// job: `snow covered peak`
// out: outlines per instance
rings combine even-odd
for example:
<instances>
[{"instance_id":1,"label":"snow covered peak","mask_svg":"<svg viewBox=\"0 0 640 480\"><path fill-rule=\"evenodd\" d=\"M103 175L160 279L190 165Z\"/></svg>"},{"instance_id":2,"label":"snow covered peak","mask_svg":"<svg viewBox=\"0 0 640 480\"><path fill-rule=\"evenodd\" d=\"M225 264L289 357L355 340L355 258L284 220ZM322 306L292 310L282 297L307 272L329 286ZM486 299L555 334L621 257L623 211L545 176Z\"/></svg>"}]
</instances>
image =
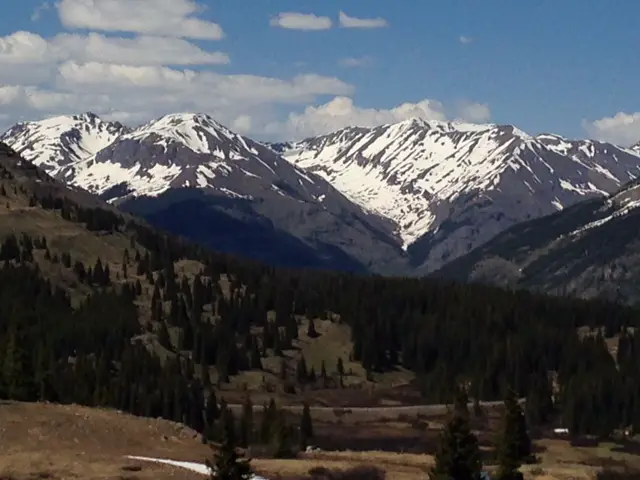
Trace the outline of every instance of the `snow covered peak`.
<instances>
[{"instance_id":1,"label":"snow covered peak","mask_svg":"<svg viewBox=\"0 0 640 480\"><path fill-rule=\"evenodd\" d=\"M439 259L451 258L461 253L455 249L472 248L511 224L558 210L589 196L601 196L613 191L640 173L640 156L610 144L591 141L570 141L560 136L547 134L534 137L511 125L471 124L410 119L403 122L371 128L349 128L300 142L278 146L284 157L294 164L323 177L354 202L395 222L406 247L442 232L459 237L459 247L442 249Z\"/></svg>"},{"instance_id":2,"label":"snow covered peak","mask_svg":"<svg viewBox=\"0 0 640 480\"><path fill-rule=\"evenodd\" d=\"M176 113L157 118L125 135L123 139L141 140L152 137L156 138L156 143L165 147L172 142L178 142L194 152L204 154L213 154L219 147L220 143L239 142L246 147L246 140L234 133L205 114L193 113Z\"/></svg>"},{"instance_id":3,"label":"snow covered peak","mask_svg":"<svg viewBox=\"0 0 640 480\"><path fill-rule=\"evenodd\" d=\"M638 143L631 147L631 150L640 154L640 142L638 142Z\"/></svg>"},{"instance_id":4,"label":"snow covered peak","mask_svg":"<svg viewBox=\"0 0 640 480\"><path fill-rule=\"evenodd\" d=\"M24 158L35 163L55 177L64 167L89 158L112 143L117 138L129 130L118 122L104 121L90 111L83 114L68 116L59 116L39 121L19 123L3 134L0 138L15 150L20 152Z\"/></svg>"}]
</instances>

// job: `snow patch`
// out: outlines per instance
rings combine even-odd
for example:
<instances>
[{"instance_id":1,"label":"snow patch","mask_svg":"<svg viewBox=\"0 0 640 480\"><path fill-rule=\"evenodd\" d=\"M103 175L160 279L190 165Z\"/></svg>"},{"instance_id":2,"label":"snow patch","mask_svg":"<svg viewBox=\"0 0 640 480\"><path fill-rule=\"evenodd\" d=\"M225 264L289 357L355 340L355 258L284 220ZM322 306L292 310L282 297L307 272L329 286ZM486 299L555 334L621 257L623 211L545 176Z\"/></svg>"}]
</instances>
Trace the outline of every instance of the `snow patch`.
<instances>
[{"instance_id":1,"label":"snow patch","mask_svg":"<svg viewBox=\"0 0 640 480\"><path fill-rule=\"evenodd\" d=\"M204 464L193 462L188 462L165 459L137 456L132 456L128 455L124 458L141 461L164 464L180 468L204 475L211 475L211 469ZM257 480L269 480L264 477L253 474L250 479Z\"/></svg>"}]
</instances>

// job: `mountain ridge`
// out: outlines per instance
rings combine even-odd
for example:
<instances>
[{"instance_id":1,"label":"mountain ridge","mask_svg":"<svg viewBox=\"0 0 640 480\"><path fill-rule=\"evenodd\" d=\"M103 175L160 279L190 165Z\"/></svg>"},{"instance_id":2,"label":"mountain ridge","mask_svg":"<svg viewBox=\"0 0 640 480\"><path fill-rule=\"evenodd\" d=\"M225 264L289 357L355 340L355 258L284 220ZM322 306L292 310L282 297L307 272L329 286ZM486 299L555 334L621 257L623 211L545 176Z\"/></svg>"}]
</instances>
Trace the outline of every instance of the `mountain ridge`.
<instances>
[{"instance_id":1,"label":"mountain ridge","mask_svg":"<svg viewBox=\"0 0 640 480\"><path fill-rule=\"evenodd\" d=\"M568 140L554 133L531 136L514 126L490 124L482 125L410 119L399 123L369 128L350 127L295 143L274 144L273 148L293 163L322 176L356 203L395 221L405 249L412 252L416 266L431 270L481 244L512 224L550 213L589 197L606 195L640 173L640 153L609 144L590 140ZM469 210L474 210L476 219L470 217Z\"/></svg>"},{"instance_id":2,"label":"mountain ridge","mask_svg":"<svg viewBox=\"0 0 640 480\"><path fill-rule=\"evenodd\" d=\"M135 129L123 130L103 148L75 161L64 162L52 174L69 184L81 187L133 214L144 212L170 232L182 234L179 229L189 227L197 240L215 248L230 249L234 253L243 253L243 246L259 259L287 264L322 267L340 267L364 271L374 268L401 272L406 262L394 236L391 222L354 204L324 180L291 164L265 146L233 132L204 114L170 114L151 121ZM50 128L51 121L22 126L18 137L13 129L0 138L21 147L26 158L38 164L43 161L39 142L47 145L54 142L40 140ZM189 209L186 216L170 202L176 202ZM281 253L274 257L275 242L280 242L290 249L278 247ZM36 144L26 149L23 138L33 138ZM62 144L61 149L79 151L74 146ZM198 227L197 232L185 223L185 218ZM68 121L58 116L58 122L66 126ZM64 152L63 158L72 158Z\"/></svg>"},{"instance_id":3,"label":"mountain ridge","mask_svg":"<svg viewBox=\"0 0 640 480\"><path fill-rule=\"evenodd\" d=\"M191 228L184 218L203 226L193 233L201 242L215 236L210 246L242 253L243 247L265 261L287 261L285 251L273 258L265 253L266 244L299 245L303 264L322 265L353 265L356 270L390 274L425 274L474 249L514 224L557 211L585 199L605 196L640 174L640 152L593 140L569 140L554 134L532 136L511 125L441 122L416 118L377 127L350 127L299 142L263 143L239 135L204 114L174 112L132 129L90 114L19 124L0 137L15 147L26 157L68 184L81 187L124 209L150 216L174 233ZM180 219L180 208L190 213Z\"/></svg>"},{"instance_id":4,"label":"mountain ridge","mask_svg":"<svg viewBox=\"0 0 640 480\"><path fill-rule=\"evenodd\" d=\"M448 264L432 274L436 278L444 277L461 281L486 283L500 286L517 287L539 290L545 293L586 297L605 297L612 300L628 303L634 303L640 300L640 289L637 285L637 279L640 275L640 245L639 239L640 201L640 179L635 179L607 197L590 199L553 214L513 226L480 247Z\"/></svg>"}]
</instances>

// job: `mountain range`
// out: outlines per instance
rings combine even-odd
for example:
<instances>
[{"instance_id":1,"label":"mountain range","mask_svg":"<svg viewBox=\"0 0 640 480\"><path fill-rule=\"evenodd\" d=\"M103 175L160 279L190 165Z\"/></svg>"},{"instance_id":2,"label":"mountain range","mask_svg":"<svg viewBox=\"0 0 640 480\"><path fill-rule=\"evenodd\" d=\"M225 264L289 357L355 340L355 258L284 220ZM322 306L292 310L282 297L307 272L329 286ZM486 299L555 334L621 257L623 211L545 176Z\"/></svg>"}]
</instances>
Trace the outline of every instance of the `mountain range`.
<instances>
[{"instance_id":1,"label":"mountain range","mask_svg":"<svg viewBox=\"0 0 640 480\"><path fill-rule=\"evenodd\" d=\"M631 149L592 140L569 140L554 134L531 136L511 125L453 123L413 119L372 128L353 127L297 142L264 144L235 133L206 115L187 113L166 115L134 129L87 114L17 124L0 137L20 154L65 183L85 189L128 212L142 215L151 223L214 248L288 266L331 268L388 274L416 275L435 272L449 262L465 255L512 226L566 209L584 200L606 198L640 174L640 144Z\"/></svg>"}]
</instances>

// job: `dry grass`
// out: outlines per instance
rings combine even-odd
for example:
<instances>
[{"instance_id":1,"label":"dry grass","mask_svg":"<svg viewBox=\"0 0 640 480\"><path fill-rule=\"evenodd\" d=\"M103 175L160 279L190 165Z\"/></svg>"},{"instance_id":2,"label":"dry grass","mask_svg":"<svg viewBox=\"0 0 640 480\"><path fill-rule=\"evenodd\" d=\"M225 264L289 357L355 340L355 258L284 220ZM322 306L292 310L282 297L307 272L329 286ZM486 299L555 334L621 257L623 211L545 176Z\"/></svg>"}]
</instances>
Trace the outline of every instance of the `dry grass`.
<instances>
[{"instance_id":1,"label":"dry grass","mask_svg":"<svg viewBox=\"0 0 640 480\"><path fill-rule=\"evenodd\" d=\"M192 431L180 425L162 420L142 419L109 410L93 409L76 406L63 406L43 404L0 403L0 478L5 477L14 480L23 480L39 478L64 479L167 479L172 478L194 479L203 477L170 466L142 463L126 459L124 455L138 455L165 458L176 458L187 461L201 461L209 455L209 449L201 443Z\"/></svg>"},{"instance_id":2,"label":"dry grass","mask_svg":"<svg viewBox=\"0 0 640 480\"><path fill-rule=\"evenodd\" d=\"M262 459L253 460L252 464L257 470L271 478L301 476L307 475L311 469L321 467L331 470L347 470L359 466L375 466L385 471L388 480L413 480L425 477L425 468L410 464L404 465L398 462L390 462L385 458L367 458L366 454L349 455L348 452L338 452L343 456L333 456L333 454L319 455L313 458L301 458L292 460Z\"/></svg>"},{"instance_id":3,"label":"dry grass","mask_svg":"<svg viewBox=\"0 0 640 480\"><path fill-rule=\"evenodd\" d=\"M171 478L194 479L203 477L196 474L165 465L127 460L124 455L136 455L185 461L201 462L211 454L207 446L202 445L196 433L181 425L163 420L138 418L111 410L47 404L10 403L0 403L0 478L13 480L56 479L167 479ZM361 465L374 466L386 471L388 480L409 480L423 477L434 460L431 455L374 451L360 452L350 451L330 452L303 453L297 459L252 459L252 465L255 470L271 478L305 475L314 467L343 470ZM626 453L612 452L612 444L603 444L596 448L571 447L568 441L554 439L536 442L543 448L540 464L522 467L526 479L551 480L592 479L603 465L627 463L631 468L640 466L640 457Z\"/></svg>"}]
</instances>

